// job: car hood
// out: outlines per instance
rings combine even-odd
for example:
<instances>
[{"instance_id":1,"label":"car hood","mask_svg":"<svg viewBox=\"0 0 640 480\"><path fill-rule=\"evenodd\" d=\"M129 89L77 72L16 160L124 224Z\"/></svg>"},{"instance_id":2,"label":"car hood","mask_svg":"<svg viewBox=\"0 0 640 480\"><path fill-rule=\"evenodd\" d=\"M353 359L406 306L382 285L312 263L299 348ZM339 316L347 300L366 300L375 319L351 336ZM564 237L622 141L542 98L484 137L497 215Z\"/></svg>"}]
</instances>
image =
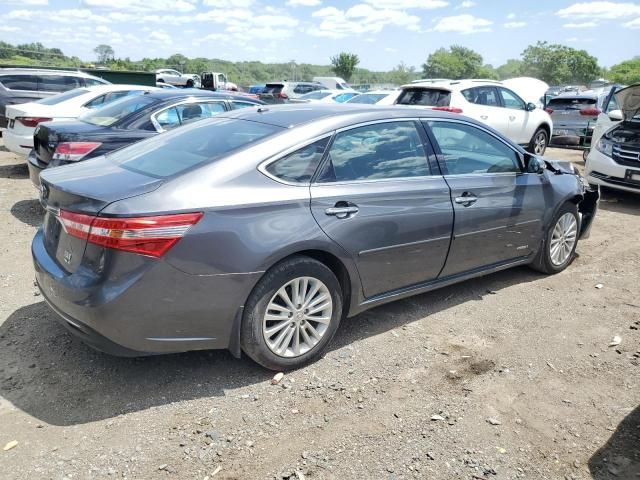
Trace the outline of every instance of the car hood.
<instances>
[{"instance_id":1,"label":"car hood","mask_svg":"<svg viewBox=\"0 0 640 480\"><path fill-rule=\"evenodd\" d=\"M621 110L625 121L629 121L640 113L640 84L635 84L622 89L615 94L616 99Z\"/></svg>"},{"instance_id":2,"label":"car hood","mask_svg":"<svg viewBox=\"0 0 640 480\"><path fill-rule=\"evenodd\" d=\"M569 161L565 161L549 159L545 159L538 157L545 162L547 168L557 174L566 174L579 175L573 164Z\"/></svg>"}]
</instances>

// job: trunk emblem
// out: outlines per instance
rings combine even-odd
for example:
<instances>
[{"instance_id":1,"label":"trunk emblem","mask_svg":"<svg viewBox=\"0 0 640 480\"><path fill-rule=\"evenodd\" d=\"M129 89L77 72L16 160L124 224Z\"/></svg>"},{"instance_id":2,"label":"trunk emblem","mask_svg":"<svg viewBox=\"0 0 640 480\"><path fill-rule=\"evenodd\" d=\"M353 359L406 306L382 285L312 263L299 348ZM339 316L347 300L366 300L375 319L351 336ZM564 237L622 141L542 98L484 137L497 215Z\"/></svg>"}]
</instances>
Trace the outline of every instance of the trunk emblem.
<instances>
[{"instance_id":1,"label":"trunk emblem","mask_svg":"<svg viewBox=\"0 0 640 480\"><path fill-rule=\"evenodd\" d=\"M72 259L72 252L65 250L64 253L63 258L65 263L70 264Z\"/></svg>"},{"instance_id":2,"label":"trunk emblem","mask_svg":"<svg viewBox=\"0 0 640 480\"><path fill-rule=\"evenodd\" d=\"M39 192L40 200L43 201L47 199L49 194L49 189L44 184L40 184L40 187L38 188Z\"/></svg>"}]
</instances>

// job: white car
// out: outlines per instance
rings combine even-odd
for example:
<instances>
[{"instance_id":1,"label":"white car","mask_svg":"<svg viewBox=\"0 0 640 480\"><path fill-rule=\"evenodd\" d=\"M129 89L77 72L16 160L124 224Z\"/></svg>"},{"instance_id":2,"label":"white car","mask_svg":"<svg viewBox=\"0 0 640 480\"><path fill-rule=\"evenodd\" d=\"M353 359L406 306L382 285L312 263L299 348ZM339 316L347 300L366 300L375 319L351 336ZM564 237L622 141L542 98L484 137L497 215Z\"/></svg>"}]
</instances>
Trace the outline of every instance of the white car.
<instances>
[{"instance_id":1,"label":"white car","mask_svg":"<svg viewBox=\"0 0 640 480\"><path fill-rule=\"evenodd\" d=\"M553 130L553 123L548 113L541 109L531 102L525 102L518 94L504 86L501 82L488 80L452 80L441 82L416 82L404 86L395 104L419 107L425 107L462 114L489 125L516 143L524 146L533 153L542 156L549 142L550 135Z\"/></svg>"},{"instance_id":2,"label":"white car","mask_svg":"<svg viewBox=\"0 0 640 480\"><path fill-rule=\"evenodd\" d=\"M159 90L155 87L135 85L114 85L110 84L70 90L66 92L33 102L9 106L5 109L8 122L7 130L3 133L5 147L16 154L27 156L33 147L33 136L35 128L39 123L75 119L84 113L90 110L99 108L113 101L129 95L138 95L151 90Z\"/></svg>"},{"instance_id":3,"label":"white car","mask_svg":"<svg viewBox=\"0 0 640 480\"><path fill-rule=\"evenodd\" d=\"M184 74L176 70L170 69L160 69L156 71L156 82L161 83L165 83L176 86L191 88L196 87L200 87L201 82L199 75L189 74Z\"/></svg>"},{"instance_id":4,"label":"white car","mask_svg":"<svg viewBox=\"0 0 640 480\"><path fill-rule=\"evenodd\" d=\"M374 91L369 91L356 96L348 100L345 103L385 105L393 105L401 92L401 90L376 90Z\"/></svg>"},{"instance_id":5,"label":"white car","mask_svg":"<svg viewBox=\"0 0 640 480\"><path fill-rule=\"evenodd\" d=\"M618 90L606 106L601 116L607 119L598 117L598 122L594 130L592 148L587 158L585 168L585 175L589 183L636 193L640 193L640 83Z\"/></svg>"},{"instance_id":6,"label":"white car","mask_svg":"<svg viewBox=\"0 0 640 480\"><path fill-rule=\"evenodd\" d=\"M290 103L344 103L353 98L359 95L359 93L355 91L333 90L320 90L311 92L301 96L296 99L290 99Z\"/></svg>"}]
</instances>

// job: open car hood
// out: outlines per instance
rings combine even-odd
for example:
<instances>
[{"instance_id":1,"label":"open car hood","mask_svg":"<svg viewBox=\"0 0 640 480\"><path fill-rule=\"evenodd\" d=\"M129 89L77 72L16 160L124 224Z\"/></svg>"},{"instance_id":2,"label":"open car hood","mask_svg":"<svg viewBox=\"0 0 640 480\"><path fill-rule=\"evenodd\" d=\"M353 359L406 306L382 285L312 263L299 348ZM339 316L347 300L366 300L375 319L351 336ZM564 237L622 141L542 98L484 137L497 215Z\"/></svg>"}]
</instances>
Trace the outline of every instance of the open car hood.
<instances>
[{"instance_id":1,"label":"open car hood","mask_svg":"<svg viewBox=\"0 0 640 480\"><path fill-rule=\"evenodd\" d=\"M621 110L625 121L629 121L640 113L640 84L635 84L622 89L615 94L616 99Z\"/></svg>"}]
</instances>

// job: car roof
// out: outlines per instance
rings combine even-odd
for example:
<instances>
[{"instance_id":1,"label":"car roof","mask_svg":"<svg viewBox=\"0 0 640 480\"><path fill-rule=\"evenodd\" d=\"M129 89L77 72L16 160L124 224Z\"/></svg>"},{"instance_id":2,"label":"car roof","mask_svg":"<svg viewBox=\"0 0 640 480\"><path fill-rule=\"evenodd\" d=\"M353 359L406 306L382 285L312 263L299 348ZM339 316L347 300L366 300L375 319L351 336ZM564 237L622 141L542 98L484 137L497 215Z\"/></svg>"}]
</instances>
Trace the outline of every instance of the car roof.
<instances>
[{"instance_id":1,"label":"car roof","mask_svg":"<svg viewBox=\"0 0 640 480\"><path fill-rule=\"evenodd\" d=\"M378 95L383 94L387 95L395 93L398 93L398 90L372 90L364 92L360 92L359 91L360 95L374 94Z\"/></svg>"},{"instance_id":2,"label":"car roof","mask_svg":"<svg viewBox=\"0 0 640 480\"><path fill-rule=\"evenodd\" d=\"M125 90L131 90L133 89L155 91L160 89L157 87L143 85L123 84L106 84L102 85L98 85L86 87L79 87L92 93L109 92L115 92Z\"/></svg>"},{"instance_id":3,"label":"car roof","mask_svg":"<svg viewBox=\"0 0 640 480\"><path fill-rule=\"evenodd\" d=\"M66 70L48 69L28 68L11 67L7 68L0 68L0 75L9 74L25 74L48 75L66 75L87 78L96 78L105 81L107 81L99 77L77 70Z\"/></svg>"},{"instance_id":4,"label":"car roof","mask_svg":"<svg viewBox=\"0 0 640 480\"><path fill-rule=\"evenodd\" d=\"M329 104L316 103L312 104L294 104L270 105L253 109L240 109L218 115L226 117L258 122L286 128L292 128L322 119L335 118L336 128L343 123L347 125L351 123L363 121L372 121L397 118L413 118L420 117L431 118L460 119L461 115L424 108L411 108L404 106L379 106L364 104ZM471 123L481 124L465 117Z\"/></svg>"},{"instance_id":5,"label":"car roof","mask_svg":"<svg viewBox=\"0 0 640 480\"><path fill-rule=\"evenodd\" d=\"M155 88L146 95L161 100L167 100L184 98L195 97L217 98L233 100L247 100L259 104L264 103L252 96L232 93L228 92L211 91L195 89L169 89Z\"/></svg>"},{"instance_id":6,"label":"car roof","mask_svg":"<svg viewBox=\"0 0 640 480\"><path fill-rule=\"evenodd\" d=\"M443 88L449 90L459 90L474 87L481 86L504 85L503 82L489 79L463 79L459 80L443 80L445 81L438 80L416 81L402 86L401 89L416 88Z\"/></svg>"}]
</instances>

